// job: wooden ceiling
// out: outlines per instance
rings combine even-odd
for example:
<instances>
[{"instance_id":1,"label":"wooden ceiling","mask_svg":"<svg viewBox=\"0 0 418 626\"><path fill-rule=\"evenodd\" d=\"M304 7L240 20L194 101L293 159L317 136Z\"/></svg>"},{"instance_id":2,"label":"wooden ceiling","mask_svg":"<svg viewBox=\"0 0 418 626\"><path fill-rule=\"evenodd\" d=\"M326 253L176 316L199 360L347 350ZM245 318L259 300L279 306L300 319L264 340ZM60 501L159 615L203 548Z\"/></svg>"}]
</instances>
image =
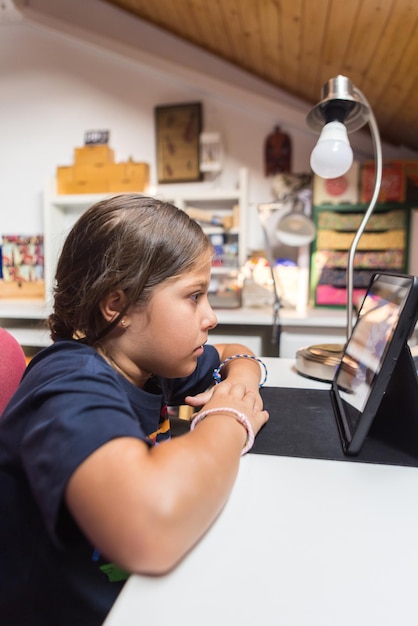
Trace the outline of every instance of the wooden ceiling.
<instances>
[{"instance_id":1,"label":"wooden ceiling","mask_svg":"<svg viewBox=\"0 0 418 626\"><path fill-rule=\"evenodd\" d=\"M347 75L365 95L372 107L380 129L382 140L418 151L418 0L105 0L110 3L227 61L311 104L319 102L322 86L330 78L340 74Z\"/></svg>"}]
</instances>

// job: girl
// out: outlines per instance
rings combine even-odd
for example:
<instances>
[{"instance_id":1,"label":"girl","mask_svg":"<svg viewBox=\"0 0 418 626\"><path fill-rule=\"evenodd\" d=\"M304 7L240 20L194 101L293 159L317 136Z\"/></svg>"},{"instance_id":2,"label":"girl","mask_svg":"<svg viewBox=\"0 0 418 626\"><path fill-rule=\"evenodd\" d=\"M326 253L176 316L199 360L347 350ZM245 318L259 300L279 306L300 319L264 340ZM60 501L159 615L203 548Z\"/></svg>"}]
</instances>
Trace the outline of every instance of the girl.
<instances>
[{"instance_id":1,"label":"girl","mask_svg":"<svg viewBox=\"0 0 418 626\"><path fill-rule=\"evenodd\" d=\"M53 343L32 360L19 387L0 421L0 614L4 623L19 625L101 625L129 573L163 574L173 568L207 530L222 508L233 486L242 452L268 418L259 395L260 365L254 357L237 359L246 348L238 344L207 346L208 333L218 322L207 300L212 252L209 241L195 221L170 204L133 194L110 198L93 206L79 218L66 240L57 266L53 313L48 320ZM166 405L186 404L201 408L190 433L171 439Z\"/></svg>"}]
</instances>

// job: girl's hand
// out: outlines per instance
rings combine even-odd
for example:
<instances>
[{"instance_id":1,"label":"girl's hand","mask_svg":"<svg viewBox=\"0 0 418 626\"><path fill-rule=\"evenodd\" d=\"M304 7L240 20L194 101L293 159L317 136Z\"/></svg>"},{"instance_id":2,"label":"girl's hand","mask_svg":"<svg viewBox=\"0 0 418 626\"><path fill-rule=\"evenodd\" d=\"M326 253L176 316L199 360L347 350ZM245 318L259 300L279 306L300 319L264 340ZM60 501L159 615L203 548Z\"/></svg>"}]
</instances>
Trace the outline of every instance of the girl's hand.
<instances>
[{"instance_id":1,"label":"girl's hand","mask_svg":"<svg viewBox=\"0 0 418 626\"><path fill-rule=\"evenodd\" d=\"M223 387L227 381L223 381L217 385L214 385L204 392L202 392L193 396L185 396L185 403L190 406L197 408L200 408L209 402L213 395L214 391L216 387ZM263 409L263 403L260 395L258 392L254 393L253 391L256 401L256 405L259 411ZM228 384L231 386L231 383Z\"/></svg>"},{"instance_id":2,"label":"girl's hand","mask_svg":"<svg viewBox=\"0 0 418 626\"><path fill-rule=\"evenodd\" d=\"M193 407L199 408L206 404L211 398L213 394L214 389L215 385L209 388L209 389L194 396L189 396L185 397L185 403Z\"/></svg>"},{"instance_id":3,"label":"girl's hand","mask_svg":"<svg viewBox=\"0 0 418 626\"><path fill-rule=\"evenodd\" d=\"M238 383L234 384L225 380L209 389L208 391L194 396L190 396L185 399L190 406L202 406L201 401L206 398L204 405L204 410L220 407L226 407L235 409L245 414L251 422L255 435L267 421L269 417L268 412L263 409L263 405L261 397L259 393L252 390L248 390L245 385Z\"/></svg>"}]
</instances>

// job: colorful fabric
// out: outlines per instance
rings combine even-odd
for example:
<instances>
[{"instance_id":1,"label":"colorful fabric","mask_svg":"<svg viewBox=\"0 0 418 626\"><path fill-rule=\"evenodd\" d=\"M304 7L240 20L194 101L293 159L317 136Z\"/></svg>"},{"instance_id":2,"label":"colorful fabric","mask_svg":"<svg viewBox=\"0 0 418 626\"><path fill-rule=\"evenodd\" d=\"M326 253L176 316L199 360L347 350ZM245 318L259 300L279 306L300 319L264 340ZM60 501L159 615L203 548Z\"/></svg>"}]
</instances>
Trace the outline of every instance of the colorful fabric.
<instances>
[{"instance_id":1,"label":"colorful fabric","mask_svg":"<svg viewBox=\"0 0 418 626\"><path fill-rule=\"evenodd\" d=\"M315 294L315 304L318 306L346 306L347 302L347 290L344 288L334 287L330 285L318 285ZM366 289L355 289L353 292L353 303L362 302L366 292Z\"/></svg>"},{"instance_id":2,"label":"colorful fabric","mask_svg":"<svg viewBox=\"0 0 418 626\"><path fill-rule=\"evenodd\" d=\"M346 270L324 268L320 274L318 282L319 285L328 285L336 287L346 287L347 279L347 274ZM373 271L363 270L362 271L353 271L353 284L355 288L368 288Z\"/></svg>"},{"instance_id":3,"label":"colorful fabric","mask_svg":"<svg viewBox=\"0 0 418 626\"><path fill-rule=\"evenodd\" d=\"M318 211L317 223L319 229L331 229L339 231L357 231L364 217L364 212L359 213L331 211ZM404 209L385 212L377 212L371 215L366 227L366 231L385 231L406 228L407 222L407 211Z\"/></svg>"},{"instance_id":4,"label":"colorful fabric","mask_svg":"<svg viewBox=\"0 0 418 626\"><path fill-rule=\"evenodd\" d=\"M394 250L372 251L357 251L354 260L354 268L381 269L393 269L402 270L404 266L405 252L403 249L392 249ZM314 255L314 268L319 269L325 267L346 268L348 261L348 252L337 250L318 250Z\"/></svg>"},{"instance_id":5,"label":"colorful fabric","mask_svg":"<svg viewBox=\"0 0 418 626\"><path fill-rule=\"evenodd\" d=\"M359 240L358 250L373 250L400 249L404 247L406 243L406 230L399 229L385 232L365 232ZM316 245L318 249L327 250L345 250L349 249L356 234L352 232L348 233L331 230L318 230Z\"/></svg>"}]
</instances>

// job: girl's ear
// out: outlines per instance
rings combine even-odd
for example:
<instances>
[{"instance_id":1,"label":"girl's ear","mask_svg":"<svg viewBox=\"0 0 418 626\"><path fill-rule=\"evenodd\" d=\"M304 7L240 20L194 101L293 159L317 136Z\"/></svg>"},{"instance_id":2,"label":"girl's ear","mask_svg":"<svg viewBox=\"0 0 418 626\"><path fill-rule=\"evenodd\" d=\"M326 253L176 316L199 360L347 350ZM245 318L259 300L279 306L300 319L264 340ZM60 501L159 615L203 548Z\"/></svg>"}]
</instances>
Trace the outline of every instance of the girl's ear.
<instances>
[{"instance_id":1,"label":"girl's ear","mask_svg":"<svg viewBox=\"0 0 418 626\"><path fill-rule=\"evenodd\" d=\"M101 302L99 306L100 306L100 310L105 321L108 323L112 322L121 312L125 307L127 303L125 293L121 290L117 290L107 295Z\"/></svg>"}]
</instances>

